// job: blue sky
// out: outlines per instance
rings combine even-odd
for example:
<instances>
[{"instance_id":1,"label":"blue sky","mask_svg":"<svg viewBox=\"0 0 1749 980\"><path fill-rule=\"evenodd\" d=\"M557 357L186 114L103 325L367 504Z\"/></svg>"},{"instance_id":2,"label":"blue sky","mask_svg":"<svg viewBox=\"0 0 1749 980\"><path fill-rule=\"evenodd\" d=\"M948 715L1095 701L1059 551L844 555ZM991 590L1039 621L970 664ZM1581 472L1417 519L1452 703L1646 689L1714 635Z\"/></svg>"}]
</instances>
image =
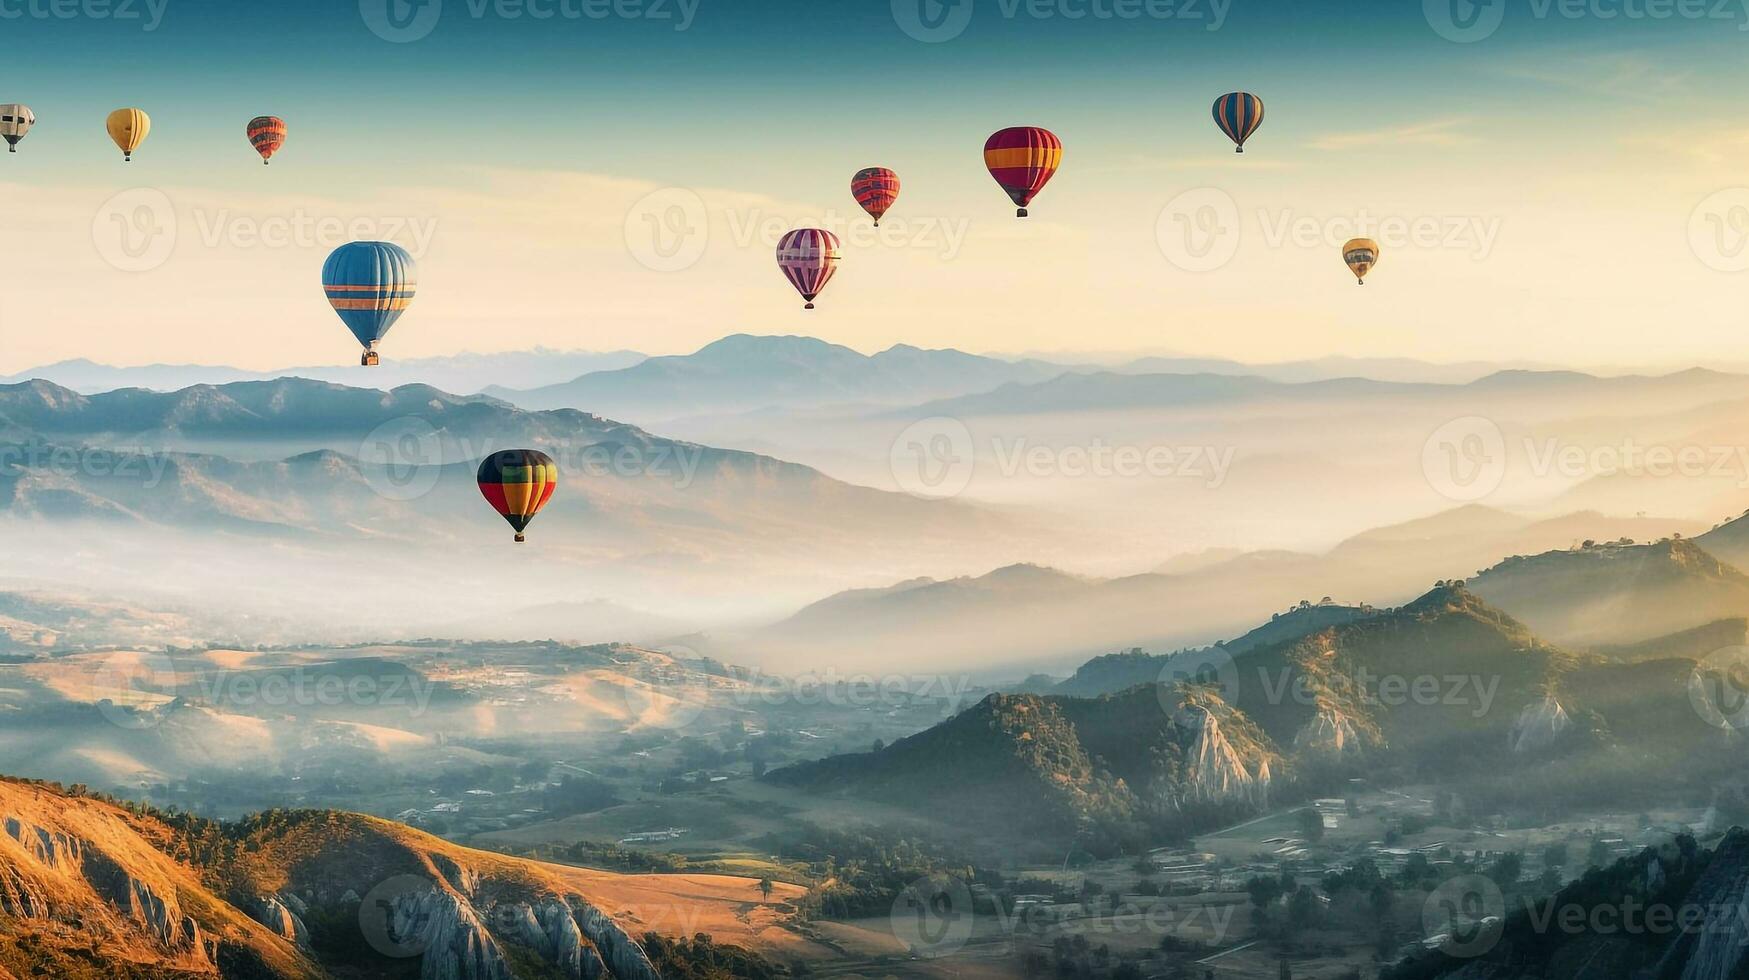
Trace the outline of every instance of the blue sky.
<instances>
[{"instance_id":1,"label":"blue sky","mask_svg":"<svg viewBox=\"0 0 1749 980\"><path fill-rule=\"evenodd\" d=\"M0 309L1 369L79 354L110 360L204 359L253 295L252 338L232 359L259 367L333 357L335 323L321 325L298 276L319 266L327 241L272 252L189 229L300 212L440 221L418 304L391 341L409 354L535 345L683 350L730 331L811 332L867 349L902 342L979 348L1138 347L1256 358L1275 354L1386 353L1457 359L1488 355L1634 362L1653 311L1682 321L1662 350L1684 361L1708 358L1744 326L1734 301L1745 283L1686 254L1685 231L1699 202L1740 182L1748 17L1738 5L1673 6L1667 19L1630 16L1649 0L1589 0L1584 6L1493 0L1500 26L1475 44L1447 40L1424 4L1194 0L1169 17L1064 17L1142 0L970 0L963 33L928 44L902 30L906 2L622 0L641 16L536 18L514 1L444 0L434 27L417 41L390 44L367 27L374 0L243 3L167 0L154 30L147 0L81 0L72 19L37 15L52 0L0 0L0 29L8 37L0 97L32 105L40 124L0 173L9 195L37 198L0 254L31 287ZM798 321L752 222L848 210L847 176L872 162L895 167L906 181L898 216L962 227L964 249L927 245L852 254L819 317ZM1368 207L1385 216L1497 225L1501 252L1458 257L1436 245L1384 257L1378 299L1306 297L1332 274L1321 245L1285 245L1278 230L1301 216L1332 227ZM978 157L985 135L1013 123L1050 126L1069 144L1064 170L1040 198L1035 226L1014 228ZM696 192L717 226L703 259L681 271L653 272L629 258L620 228L649 190ZM148 270L106 268L91 240L113 195L138 187L164 191L182 221L172 257ZM1210 187L1233 199L1248 237L1227 266L1188 271L1160 254L1158 216L1185 192ZM1245 158L1235 159L1207 116L1213 96L1239 87L1264 95L1270 115ZM102 133L104 114L123 104L148 109L154 132L125 171ZM292 136L268 176L252 160L241 127L259 112L285 116ZM1668 254L1679 297L1627 282L1635 250ZM1062 337L1065 317L1088 319L1093 336ZM130 306L142 331L118 335L112 324ZM581 10L585 0L535 0L536 8ZM473 325L489 312L498 328L481 338ZM97 14L127 1L131 18Z\"/></svg>"}]
</instances>

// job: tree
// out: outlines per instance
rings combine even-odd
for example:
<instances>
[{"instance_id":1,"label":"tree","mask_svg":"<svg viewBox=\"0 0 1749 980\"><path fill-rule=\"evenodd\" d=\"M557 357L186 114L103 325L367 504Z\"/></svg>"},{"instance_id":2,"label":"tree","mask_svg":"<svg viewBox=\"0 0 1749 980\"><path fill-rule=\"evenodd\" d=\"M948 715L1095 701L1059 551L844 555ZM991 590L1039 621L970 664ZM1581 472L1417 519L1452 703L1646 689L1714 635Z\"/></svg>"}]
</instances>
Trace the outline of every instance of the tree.
<instances>
[{"instance_id":1,"label":"tree","mask_svg":"<svg viewBox=\"0 0 1749 980\"><path fill-rule=\"evenodd\" d=\"M1296 816L1297 825L1300 835L1308 841L1317 841L1323 838L1325 829L1322 815L1314 808L1307 807L1297 811Z\"/></svg>"},{"instance_id":2,"label":"tree","mask_svg":"<svg viewBox=\"0 0 1749 980\"><path fill-rule=\"evenodd\" d=\"M774 885L772 881L769 877L764 877L758 882L758 887L764 899L768 901L774 889Z\"/></svg>"}]
</instances>

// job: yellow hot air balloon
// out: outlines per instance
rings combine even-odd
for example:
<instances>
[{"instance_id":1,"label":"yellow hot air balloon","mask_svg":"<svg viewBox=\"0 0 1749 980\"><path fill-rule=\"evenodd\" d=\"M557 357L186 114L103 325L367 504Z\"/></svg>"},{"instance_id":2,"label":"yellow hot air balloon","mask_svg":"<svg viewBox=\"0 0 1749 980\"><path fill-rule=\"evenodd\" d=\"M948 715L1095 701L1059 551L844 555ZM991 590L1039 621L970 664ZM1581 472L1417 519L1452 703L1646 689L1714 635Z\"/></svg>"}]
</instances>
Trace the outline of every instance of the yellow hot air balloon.
<instances>
[{"instance_id":1,"label":"yellow hot air balloon","mask_svg":"<svg viewBox=\"0 0 1749 980\"><path fill-rule=\"evenodd\" d=\"M137 108L121 108L110 113L107 119L107 130L111 138L124 154L124 161L130 161L132 152L144 142L150 130L150 119L146 112Z\"/></svg>"},{"instance_id":2,"label":"yellow hot air balloon","mask_svg":"<svg viewBox=\"0 0 1749 980\"><path fill-rule=\"evenodd\" d=\"M1356 238L1345 243L1342 248L1343 259L1356 276L1360 284L1364 286L1364 277L1379 260L1379 247L1375 240L1367 238Z\"/></svg>"}]
</instances>

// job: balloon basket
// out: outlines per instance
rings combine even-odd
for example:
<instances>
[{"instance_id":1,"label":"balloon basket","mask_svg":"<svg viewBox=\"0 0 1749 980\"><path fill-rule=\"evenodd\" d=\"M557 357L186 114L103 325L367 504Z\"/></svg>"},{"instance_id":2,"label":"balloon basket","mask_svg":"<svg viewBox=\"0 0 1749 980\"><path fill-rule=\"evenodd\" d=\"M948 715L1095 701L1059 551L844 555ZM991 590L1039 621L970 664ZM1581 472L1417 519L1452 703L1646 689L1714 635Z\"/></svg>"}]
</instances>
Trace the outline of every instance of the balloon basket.
<instances>
[{"instance_id":1,"label":"balloon basket","mask_svg":"<svg viewBox=\"0 0 1749 980\"><path fill-rule=\"evenodd\" d=\"M525 535L521 533L516 533L513 540L517 543L525 543L526 539Z\"/></svg>"},{"instance_id":2,"label":"balloon basket","mask_svg":"<svg viewBox=\"0 0 1749 980\"><path fill-rule=\"evenodd\" d=\"M1029 215L1027 208L1017 208L1017 218L1027 218Z\"/></svg>"},{"instance_id":3,"label":"balloon basket","mask_svg":"<svg viewBox=\"0 0 1749 980\"><path fill-rule=\"evenodd\" d=\"M1235 154L1241 154L1244 152L1244 148L1241 146L1235 148Z\"/></svg>"},{"instance_id":4,"label":"balloon basket","mask_svg":"<svg viewBox=\"0 0 1749 980\"><path fill-rule=\"evenodd\" d=\"M811 302L807 302L804 307L805 310L811 310L815 309L815 304Z\"/></svg>"}]
</instances>

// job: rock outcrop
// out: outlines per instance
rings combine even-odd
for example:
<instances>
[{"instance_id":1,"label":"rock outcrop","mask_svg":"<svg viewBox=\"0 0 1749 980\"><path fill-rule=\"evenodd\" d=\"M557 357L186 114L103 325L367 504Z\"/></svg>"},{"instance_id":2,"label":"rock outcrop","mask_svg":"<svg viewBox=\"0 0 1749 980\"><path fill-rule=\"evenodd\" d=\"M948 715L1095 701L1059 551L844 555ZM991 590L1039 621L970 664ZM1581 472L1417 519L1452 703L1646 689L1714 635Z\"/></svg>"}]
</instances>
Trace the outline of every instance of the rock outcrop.
<instances>
[{"instance_id":1,"label":"rock outcrop","mask_svg":"<svg viewBox=\"0 0 1749 980\"><path fill-rule=\"evenodd\" d=\"M1510 733L1510 748L1515 753L1535 752L1551 746L1573 725L1565 709L1552 693L1527 706L1521 712Z\"/></svg>"}]
</instances>

